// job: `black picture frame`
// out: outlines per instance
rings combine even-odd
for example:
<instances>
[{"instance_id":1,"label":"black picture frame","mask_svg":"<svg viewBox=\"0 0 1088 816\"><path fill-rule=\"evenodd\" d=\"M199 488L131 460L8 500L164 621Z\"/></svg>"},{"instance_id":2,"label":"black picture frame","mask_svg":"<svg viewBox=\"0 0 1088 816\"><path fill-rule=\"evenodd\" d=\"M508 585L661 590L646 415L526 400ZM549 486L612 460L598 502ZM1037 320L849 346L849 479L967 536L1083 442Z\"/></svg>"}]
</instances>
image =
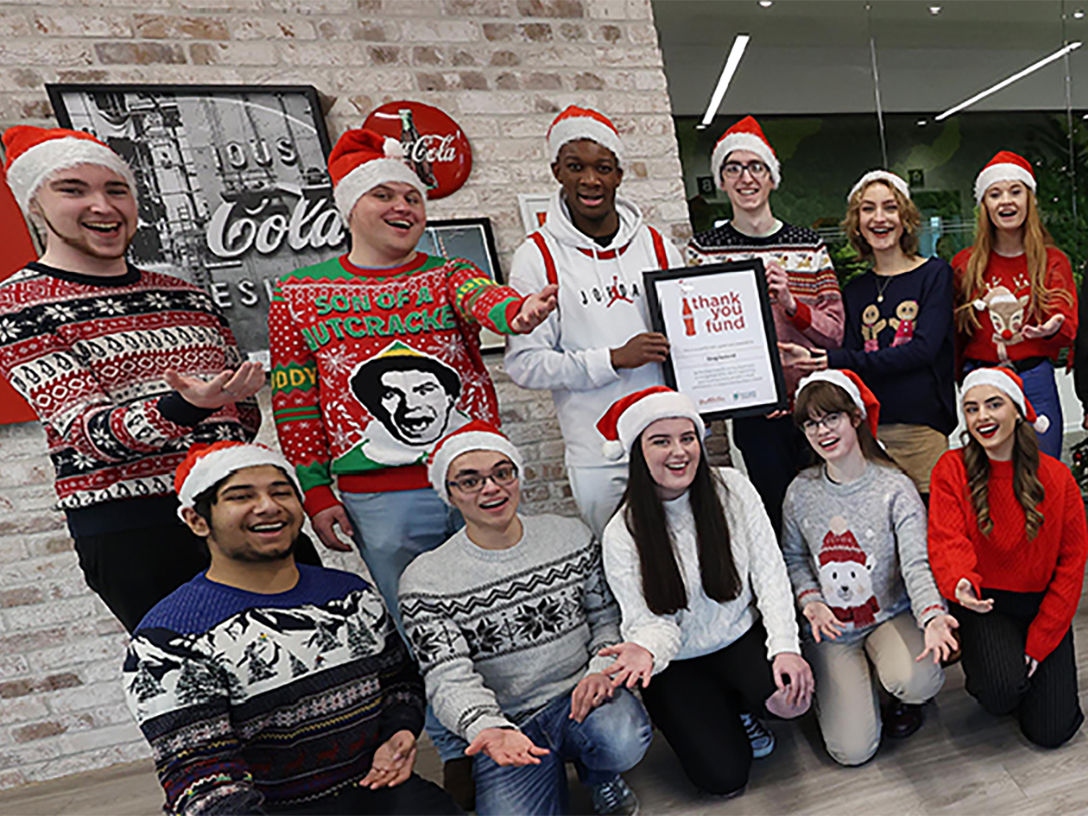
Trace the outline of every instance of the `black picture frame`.
<instances>
[{"instance_id":1,"label":"black picture frame","mask_svg":"<svg viewBox=\"0 0 1088 816\"><path fill-rule=\"evenodd\" d=\"M295 269L315 264L347 251L350 236L336 208L326 162L331 145L317 89L306 85L48 84L46 89L60 126L92 133L128 160L136 175L140 223L128 257L137 266L171 273L208 290L228 319L241 347L251 358L268 362L267 312L274 280Z\"/></svg>"},{"instance_id":2,"label":"black picture frame","mask_svg":"<svg viewBox=\"0 0 1088 816\"><path fill-rule=\"evenodd\" d=\"M429 254L452 258L463 258L470 261L497 283L504 284L504 279L490 218L484 217L428 220L426 228L417 248ZM481 329L481 351L486 354L500 354L505 348L505 337L487 329Z\"/></svg>"},{"instance_id":3,"label":"black picture frame","mask_svg":"<svg viewBox=\"0 0 1088 816\"><path fill-rule=\"evenodd\" d=\"M711 276L754 274L756 291L776 397L772 400L735 409L700 410L700 415L707 421L762 415L778 410L786 410L789 405L782 366L777 347L777 336L764 265L760 258L701 266L649 271L642 273L651 323L654 331L668 335L658 285L665 282ZM672 353L666 359L663 366L666 383L669 387L678 390L678 380ZM675 347L676 339L671 337L670 341Z\"/></svg>"}]
</instances>

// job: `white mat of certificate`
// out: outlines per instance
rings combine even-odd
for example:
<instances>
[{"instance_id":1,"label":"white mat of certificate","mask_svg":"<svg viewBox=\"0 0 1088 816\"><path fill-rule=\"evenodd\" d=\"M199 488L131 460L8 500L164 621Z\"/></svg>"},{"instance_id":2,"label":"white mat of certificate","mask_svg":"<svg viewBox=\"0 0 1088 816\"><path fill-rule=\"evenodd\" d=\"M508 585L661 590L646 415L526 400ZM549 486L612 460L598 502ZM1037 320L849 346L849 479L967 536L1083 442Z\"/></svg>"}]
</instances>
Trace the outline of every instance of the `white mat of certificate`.
<instances>
[{"instance_id":1,"label":"white mat of certificate","mask_svg":"<svg viewBox=\"0 0 1088 816\"><path fill-rule=\"evenodd\" d=\"M758 290L759 278L752 269L723 274L712 274L658 281L656 285L678 390L692 398L701 413L738 410L776 402L778 397Z\"/></svg>"}]
</instances>

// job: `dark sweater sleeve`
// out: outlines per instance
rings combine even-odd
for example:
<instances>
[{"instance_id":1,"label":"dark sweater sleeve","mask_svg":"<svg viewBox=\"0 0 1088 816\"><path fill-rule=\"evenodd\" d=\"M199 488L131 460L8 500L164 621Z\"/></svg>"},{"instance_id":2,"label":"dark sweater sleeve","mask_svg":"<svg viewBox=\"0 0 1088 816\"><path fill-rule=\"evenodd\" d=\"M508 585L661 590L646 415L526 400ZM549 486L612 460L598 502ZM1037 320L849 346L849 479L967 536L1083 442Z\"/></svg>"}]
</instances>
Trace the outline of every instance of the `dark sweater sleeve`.
<instances>
[{"instance_id":1,"label":"dark sweater sleeve","mask_svg":"<svg viewBox=\"0 0 1088 816\"><path fill-rule=\"evenodd\" d=\"M951 268L944 262L934 265L936 269L924 280L919 297L919 309L916 327L910 342L869 352L862 350L852 308L848 310L847 348L828 350L828 363L831 368L852 370L864 379L874 375L883 378L920 368L933 366L949 333L953 316L953 286Z\"/></svg>"},{"instance_id":2,"label":"dark sweater sleeve","mask_svg":"<svg viewBox=\"0 0 1088 816\"><path fill-rule=\"evenodd\" d=\"M424 722L424 686L416 664L410 655L399 633L396 629L391 616L387 615L388 628L385 647L380 656L380 682L382 690L383 709L381 717L379 738L382 744L399 731L407 730L418 737Z\"/></svg>"}]
</instances>

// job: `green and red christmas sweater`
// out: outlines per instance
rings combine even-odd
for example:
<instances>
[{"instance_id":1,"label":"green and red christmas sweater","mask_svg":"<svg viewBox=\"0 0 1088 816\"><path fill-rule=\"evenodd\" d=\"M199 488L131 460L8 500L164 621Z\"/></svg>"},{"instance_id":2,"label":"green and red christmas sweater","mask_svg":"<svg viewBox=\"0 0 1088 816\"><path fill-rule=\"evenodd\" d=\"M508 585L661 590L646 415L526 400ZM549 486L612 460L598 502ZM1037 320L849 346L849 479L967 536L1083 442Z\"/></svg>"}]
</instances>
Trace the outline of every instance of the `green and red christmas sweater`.
<instances>
[{"instance_id":1,"label":"green and red christmas sweater","mask_svg":"<svg viewBox=\"0 0 1088 816\"><path fill-rule=\"evenodd\" d=\"M351 265L346 255L295 271L281 278L274 290L269 315L272 368L273 414L282 449L296 470L305 493L305 508L311 516L339 502L332 490L334 476L341 491L362 493L427 488L426 458L446 434L477 418L499 425L497 398L480 352L480 326L505 334L514 333L510 326L525 299L513 289L496 283L469 261L417 254L411 262L395 268L365 269Z\"/></svg>"}]
</instances>

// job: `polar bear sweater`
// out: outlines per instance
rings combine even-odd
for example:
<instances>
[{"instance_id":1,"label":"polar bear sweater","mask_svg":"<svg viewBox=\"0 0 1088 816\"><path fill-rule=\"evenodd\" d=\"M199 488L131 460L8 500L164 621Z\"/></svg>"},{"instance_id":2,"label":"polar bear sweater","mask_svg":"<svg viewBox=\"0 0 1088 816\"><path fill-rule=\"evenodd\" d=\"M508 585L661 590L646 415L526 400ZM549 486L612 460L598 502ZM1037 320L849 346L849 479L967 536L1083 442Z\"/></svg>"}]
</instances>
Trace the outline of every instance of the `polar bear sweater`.
<instances>
[{"instance_id":1,"label":"polar bear sweater","mask_svg":"<svg viewBox=\"0 0 1088 816\"><path fill-rule=\"evenodd\" d=\"M456 428L478 418L499 425L496 393L479 351L480 326L506 335L524 300L514 289L496 284L469 261L417 254L409 263L395 268L365 269L350 264L346 255L295 271L281 278L273 292L269 316L272 369L273 416L283 453L295 467L305 493L305 509L312 515L337 503L330 486L337 475L340 488L354 493L427 488L425 461L439 440Z\"/></svg>"},{"instance_id":2,"label":"polar bear sweater","mask_svg":"<svg viewBox=\"0 0 1088 816\"><path fill-rule=\"evenodd\" d=\"M921 629L945 608L928 563L925 508L910 478L897 469L870 463L861 478L843 485L830 480L823 465L805 470L789 485L783 507L783 553L799 608L818 600L826 603L845 626L843 639L860 637L910 607Z\"/></svg>"}]
</instances>

